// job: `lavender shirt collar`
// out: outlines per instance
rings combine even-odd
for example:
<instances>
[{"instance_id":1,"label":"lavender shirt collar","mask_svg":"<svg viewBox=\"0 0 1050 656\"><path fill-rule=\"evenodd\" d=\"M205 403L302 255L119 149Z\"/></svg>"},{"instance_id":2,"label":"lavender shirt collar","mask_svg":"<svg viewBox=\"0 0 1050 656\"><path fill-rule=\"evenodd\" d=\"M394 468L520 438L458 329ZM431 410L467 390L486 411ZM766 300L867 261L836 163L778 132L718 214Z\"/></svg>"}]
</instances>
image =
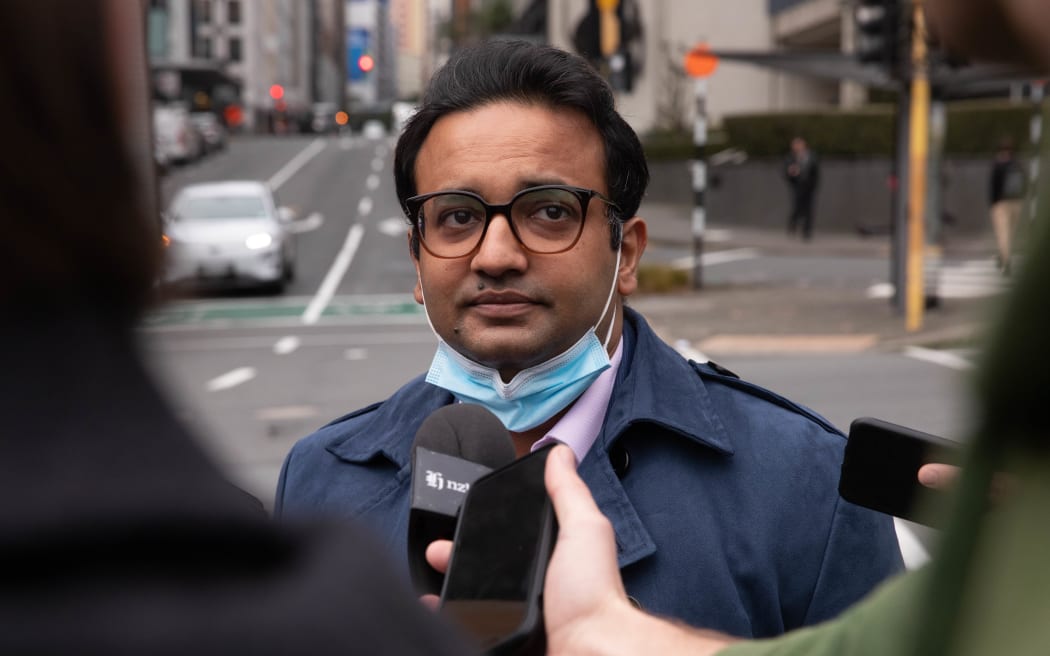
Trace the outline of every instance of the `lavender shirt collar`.
<instances>
[{"instance_id":1,"label":"lavender shirt collar","mask_svg":"<svg viewBox=\"0 0 1050 656\"><path fill-rule=\"evenodd\" d=\"M600 374L597 378L577 400L565 415L540 439L531 445L531 452L552 443L559 442L567 445L572 449L576 457L577 465L581 462L596 440L601 429L614 385L623 350L623 337L622 335L610 361L611 366Z\"/></svg>"}]
</instances>

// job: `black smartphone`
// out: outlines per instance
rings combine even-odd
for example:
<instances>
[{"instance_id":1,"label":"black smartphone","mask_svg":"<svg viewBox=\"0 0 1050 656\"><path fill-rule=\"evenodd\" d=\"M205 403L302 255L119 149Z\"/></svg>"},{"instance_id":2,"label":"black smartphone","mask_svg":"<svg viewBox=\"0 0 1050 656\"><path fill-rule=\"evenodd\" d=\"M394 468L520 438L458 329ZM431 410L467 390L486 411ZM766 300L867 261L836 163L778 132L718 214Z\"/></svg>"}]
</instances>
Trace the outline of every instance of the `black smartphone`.
<instances>
[{"instance_id":1,"label":"black smartphone","mask_svg":"<svg viewBox=\"0 0 1050 656\"><path fill-rule=\"evenodd\" d=\"M466 630L489 655L544 654L546 645L541 598L546 569L554 544L556 528L553 510L544 485L544 469L550 446L523 457L476 480L463 501L455 535L452 554L441 595L441 611L453 622Z\"/></svg>"},{"instance_id":2,"label":"black smartphone","mask_svg":"<svg viewBox=\"0 0 1050 656\"><path fill-rule=\"evenodd\" d=\"M915 522L932 525L931 518L918 515L921 509L920 498L940 496L944 493L929 489L918 483L917 472L922 465L930 463L960 464L960 444L931 434L870 417L860 417L851 423L841 470L839 489L841 497L852 503Z\"/></svg>"}]
</instances>

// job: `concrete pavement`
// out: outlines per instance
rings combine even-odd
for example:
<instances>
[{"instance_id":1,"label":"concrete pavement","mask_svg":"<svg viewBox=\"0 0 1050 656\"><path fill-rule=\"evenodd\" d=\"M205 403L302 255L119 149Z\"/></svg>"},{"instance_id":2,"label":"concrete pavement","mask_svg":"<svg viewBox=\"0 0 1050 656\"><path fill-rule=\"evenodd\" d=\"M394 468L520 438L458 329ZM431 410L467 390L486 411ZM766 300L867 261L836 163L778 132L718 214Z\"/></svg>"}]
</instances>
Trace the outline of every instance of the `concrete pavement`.
<instances>
[{"instance_id":1,"label":"concrete pavement","mask_svg":"<svg viewBox=\"0 0 1050 656\"><path fill-rule=\"evenodd\" d=\"M972 343L981 333L1000 295L971 298L941 298L938 306L925 311L920 330L906 331L905 319L886 298L869 298L854 286L808 280L783 280L741 284L726 284L667 294L637 294L629 300L666 340L717 359L722 354L761 353L822 353L901 348L911 345L931 347ZM889 267L889 236L864 237L857 234L820 234L819 227L812 241L804 242L781 231L716 225L708 225L705 252L752 247L762 255L886 258ZM691 249L690 207L645 203L639 213L648 221L650 245L676 245ZM949 235L942 249L944 259L991 258L995 248L989 234L963 238Z\"/></svg>"}]
</instances>

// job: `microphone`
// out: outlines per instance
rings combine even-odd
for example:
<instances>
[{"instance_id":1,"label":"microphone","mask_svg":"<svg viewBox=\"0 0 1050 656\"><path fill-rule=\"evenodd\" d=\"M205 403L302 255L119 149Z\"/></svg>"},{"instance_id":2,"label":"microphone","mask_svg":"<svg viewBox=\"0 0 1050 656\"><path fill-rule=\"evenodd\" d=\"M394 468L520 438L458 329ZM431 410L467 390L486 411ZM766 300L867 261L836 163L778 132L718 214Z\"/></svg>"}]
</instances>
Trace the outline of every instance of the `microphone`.
<instances>
[{"instance_id":1,"label":"microphone","mask_svg":"<svg viewBox=\"0 0 1050 656\"><path fill-rule=\"evenodd\" d=\"M411 503L408 527L407 552L411 581L420 594L440 594L445 577L426 562L425 549L433 541L439 539L453 539L461 505L474 480L515 460L515 450L508 432L499 419L484 407L474 404L454 403L438 409L426 418L416 433L413 444Z\"/></svg>"}]
</instances>

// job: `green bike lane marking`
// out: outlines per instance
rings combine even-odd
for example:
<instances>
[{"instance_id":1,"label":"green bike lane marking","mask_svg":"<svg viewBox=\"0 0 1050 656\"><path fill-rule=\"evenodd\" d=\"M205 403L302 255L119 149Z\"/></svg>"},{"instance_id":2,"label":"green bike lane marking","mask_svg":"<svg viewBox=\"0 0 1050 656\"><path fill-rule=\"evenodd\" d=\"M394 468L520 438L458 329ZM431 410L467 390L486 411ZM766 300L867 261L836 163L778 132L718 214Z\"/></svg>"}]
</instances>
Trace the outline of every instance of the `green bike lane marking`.
<instances>
[{"instance_id":1,"label":"green bike lane marking","mask_svg":"<svg viewBox=\"0 0 1050 656\"><path fill-rule=\"evenodd\" d=\"M265 320L295 320L303 315L309 303L308 296L294 299L269 299L253 300L231 299L224 301L179 301L168 304L151 312L144 320L144 325L152 327L219 322L226 323L249 322ZM327 305L321 314L321 318L389 316L423 316L422 306L418 305L411 295L378 295L372 298L367 296L335 298Z\"/></svg>"}]
</instances>

